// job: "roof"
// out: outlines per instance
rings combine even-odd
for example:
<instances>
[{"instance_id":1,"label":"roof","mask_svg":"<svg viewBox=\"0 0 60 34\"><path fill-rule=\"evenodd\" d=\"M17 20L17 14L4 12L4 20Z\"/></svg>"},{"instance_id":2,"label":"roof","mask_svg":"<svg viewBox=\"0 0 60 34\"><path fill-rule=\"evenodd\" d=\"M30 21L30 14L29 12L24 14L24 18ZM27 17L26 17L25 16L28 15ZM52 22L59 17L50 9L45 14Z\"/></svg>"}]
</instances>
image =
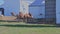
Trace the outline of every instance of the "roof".
<instances>
[{"instance_id":1,"label":"roof","mask_svg":"<svg viewBox=\"0 0 60 34\"><path fill-rule=\"evenodd\" d=\"M28 6L39 6L44 5L46 4L41 3L45 0L36 0L30 5Z\"/></svg>"}]
</instances>

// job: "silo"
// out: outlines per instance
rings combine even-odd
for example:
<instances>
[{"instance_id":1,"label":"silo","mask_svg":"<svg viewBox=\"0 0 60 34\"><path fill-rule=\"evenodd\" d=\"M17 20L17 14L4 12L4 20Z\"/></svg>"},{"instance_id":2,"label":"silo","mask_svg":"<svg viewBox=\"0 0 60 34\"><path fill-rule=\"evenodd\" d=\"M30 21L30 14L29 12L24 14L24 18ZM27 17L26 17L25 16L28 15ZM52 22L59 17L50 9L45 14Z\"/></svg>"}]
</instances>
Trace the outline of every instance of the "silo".
<instances>
[{"instance_id":1,"label":"silo","mask_svg":"<svg viewBox=\"0 0 60 34\"><path fill-rule=\"evenodd\" d=\"M45 13L46 23L55 24L56 22L56 0L45 0Z\"/></svg>"}]
</instances>

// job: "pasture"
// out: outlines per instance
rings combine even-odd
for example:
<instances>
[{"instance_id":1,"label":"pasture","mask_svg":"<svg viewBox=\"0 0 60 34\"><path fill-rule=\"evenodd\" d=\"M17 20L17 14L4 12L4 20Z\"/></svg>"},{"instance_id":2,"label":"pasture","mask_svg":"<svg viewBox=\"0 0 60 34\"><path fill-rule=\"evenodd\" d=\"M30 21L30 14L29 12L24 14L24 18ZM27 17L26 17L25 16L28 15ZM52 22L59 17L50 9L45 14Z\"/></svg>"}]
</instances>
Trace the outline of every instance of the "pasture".
<instances>
[{"instance_id":1,"label":"pasture","mask_svg":"<svg viewBox=\"0 0 60 34\"><path fill-rule=\"evenodd\" d=\"M20 23L22 22L18 23L14 23L16 22L11 23L9 22L10 23L6 22L0 22L0 34L60 34L60 27L55 27L55 25L42 24L32 24ZM45 27L46 26L48 27ZM53 27L52 28L52 26L53 26Z\"/></svg>"}]
</instances>

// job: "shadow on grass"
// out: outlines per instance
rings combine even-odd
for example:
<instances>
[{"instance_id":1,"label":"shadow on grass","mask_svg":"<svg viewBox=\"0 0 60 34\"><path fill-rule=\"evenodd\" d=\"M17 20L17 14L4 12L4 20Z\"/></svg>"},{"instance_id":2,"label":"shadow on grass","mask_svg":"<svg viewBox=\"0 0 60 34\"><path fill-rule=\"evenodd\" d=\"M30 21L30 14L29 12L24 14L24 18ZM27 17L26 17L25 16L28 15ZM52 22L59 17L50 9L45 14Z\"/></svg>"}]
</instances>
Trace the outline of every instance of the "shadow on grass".
<instances>
[{"instance_id":1,"label":"shadow on grass","mask_svg":"<svg viewBox=\"0 0 60 34\"><path fill-rule=\"evenodd\" d=\"M12 24L8 25L8 24L0 24L0 26L6 26L6 27L60 27L60 24L58 24L56 25L54 24L54 25L50 25L49 23L48 25L22 25L20 24L20 25L11 25ZM2 21L2 22L5 22L5 21ZM0 20L1 21L1 20Z\"/></svg>"},{"instance_id":2,"label":"shadow on grass","mask_svg":"<svg viewBox=\"0 0 60 34\"><path fill-rule=\"evenodd\" d=\"M55 26L47 25L48 26L42 25L0 25L1 26L12 27L60 27L59 25L53 25Z\"/></svg>"}]
</instances>

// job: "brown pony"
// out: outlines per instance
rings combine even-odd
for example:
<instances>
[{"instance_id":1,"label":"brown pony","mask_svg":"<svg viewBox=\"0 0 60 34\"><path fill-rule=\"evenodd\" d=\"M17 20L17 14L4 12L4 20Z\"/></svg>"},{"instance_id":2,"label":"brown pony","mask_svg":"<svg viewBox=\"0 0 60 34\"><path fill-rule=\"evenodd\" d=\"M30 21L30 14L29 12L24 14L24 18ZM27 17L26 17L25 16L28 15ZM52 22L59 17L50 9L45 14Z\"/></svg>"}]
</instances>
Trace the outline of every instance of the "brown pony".
<instances>
[{"instance_id":1,"label":"brown pony","mask_svg":"<svg viewBox=\"0 0 60 34\"><path fill-rule=\"evenodd\" d=\"M32 15L30 13L26 13L24 16L24 18L32 18Z\"/></svg>"},{"instance_id":2,"label":"brown pony","mask_svg":"<svg viewBox=\"0 0 60 34\"><path fill-rule=\"evenodd\" d=\"M21 12L20 11L17 18L20 18L18 19L23 18L32 18L32 15L29 13L24 14Z\"/></svg>"},{"instance_id":3,"label":"brown pony","mask_svg":"<svg viewBox=\"0 0 60 34\"><path fill-rule=\"evenodd\" d=\"M17 15L17 18L21 19L19 18L24 18L24 14L22 12L18 12L20 13Z\"/></svg>"}]
</instances>

